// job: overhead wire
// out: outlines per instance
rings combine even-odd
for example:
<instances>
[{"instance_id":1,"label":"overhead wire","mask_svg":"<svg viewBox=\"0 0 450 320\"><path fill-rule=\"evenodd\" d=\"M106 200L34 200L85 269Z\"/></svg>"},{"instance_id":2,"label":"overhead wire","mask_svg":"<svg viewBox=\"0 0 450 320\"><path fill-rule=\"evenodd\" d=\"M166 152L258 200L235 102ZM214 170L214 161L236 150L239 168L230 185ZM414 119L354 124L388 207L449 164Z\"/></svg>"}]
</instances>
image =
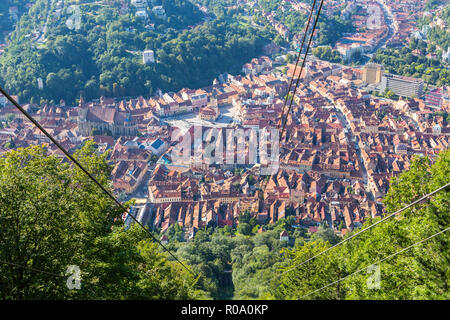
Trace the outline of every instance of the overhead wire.
<instances>
[{"instance_id":1,"label":"overhead wire","mask_svg":"<svg viewBox=\"0 0 450 320\"><path fill-rule=\"evenodd\" d=\"M402 212L423 201L429 198L439 192L449 187L450 183L447 184L431 192L412 202L391 214L379 220L367 227L359 231L344 239L338 243L330 247L308 259L305 260L284 271L271 279L267 282L270 282L295 269L305 264L337 247L338 247L354 238L367 231L379 224L397 215Z\"/></svg>"},{"instance_id":2,"label":"overhead wire","mask_svg":"<svg viewBox=\"0 0 450 320\"><path fill-rule=\"evenodd\" d=\"M178 263L186 270L195 277L199 276L196 274L182 262L163 244L138 220L134 217L124 205L110 192L89 172L55 139L40 125L38 121L37 121L14 99L0 86L0 92L29 120L53 143L63 152L65 156L89 177L108 197L114 201L117 206L130 216L135 223L136 223L155 241Z\"/></svg>"},{"instance_id":3,"label":"overhead wire","mask_svg":"<svg viewBox=\"0 0 450 320\"><path fill-rule=\"evenodd\" d=\"M64 278L65 277L64 275L51 272L28 266L21 265L16 263L4 261L0 260L0 264L4 264L20 268L25 269L27 269L32 271L41 273L49 275L56 277L60 277Z\"/></svg>"},{"instance_id":4,"label":"overhead wire","mask_svg":"<svg viewBox=\"0 0 450 320\"><path fill-rule=\"evenodd\" d=\"M379 220L367 227L355 233L336 244L323 251L304 261L295 267L299 267L304 264L316 258L337 247L367 231L379 224L395 216L404 211L421 202L425 200L444 189L450 186L450 183L449 183L429 193L417 200L411 203L389 215Z\"/></svg>"},{"instance_id":5,"label":"overhead wire","mask_svg":"<svg viewBox=\"0 0 450 320\"><path fill-rule=\"evenodd\" d=\"M306 62L307 56L309 52L317 25L321 12L323 6L324 0L321 0L319 8L316 15L313 27L304 56L300 70L292 96L290 96L290 92L291 86L296 75L296 67L294 70L289 87L289 91L285 98L285 104L282 110L282 116L280 119L279 124L284 123L281 134L279 137L280 144L284 135L285 127L292 105L293 100L295 96L302 73ZM310 13L308 24L308 27L305 31L301 47L298 53L297 60L297 65L300 59L302 52L305 39L309 28L310 20L313 14L316 4L315 0ZM269 177L267 177L261 189L262 198L263 197L269 181ZM284 110L289 97L291 99L290 101L289 109L284 117Z\"/></svg>"},{"instance_id":6,"label":"overhead wire","mask_svg":"<svg viewBox=\"0 0 450 320\"><path fill-rule=\"evenodd\" d=\"M322 287L311 292L300 297L299 300L322 290L328 287L338 283L354 275L371 267L381 263L389 259L393 258L393 257L406 251L439 235L449 230L450 228L450 227L449 227L445 229L417 242L390 255L370 265L360 269L348 275L328 284Z\"/></svg>"},{"instance_id":7,"label":"overhead wire","mask_svg":"<svg viewBox=\"0 0 450 320\"><path fill-rule=\"evenodd\" d=\"M312 257L301 263L269 280L269 282L286 273L295 268L297 268L306 263L325 253L338 246L339 246L362 233L372 228L382 222L394 216L416 204L430 197L440 191L448 187L450 183L449 183L432 192L417 200L413 202L401 209L388 216L387 216L366 228L361 230L347 238L335 245ZM280 141L282 141L284 134L288 117L292 107L292 105L304 67L306 62L306 58L309 52L314 34L320 15L323 5L324 0L321 0L316 19L315 20L313 28L301 67L299 76L296 81L293 95L289 96L291 90L285 98L290 97L290 102L289 107L283 122L282 132L280 136ZM262 195L264 196L265 189L267 186L269 179L266 179L265 187L262 190ZM297 61L299 60L300 54L300 50ZM295 72L294 72L292 80L295 76ZM284 106L283 108L283 114L284 116ZM283 117L282 118L279 120L283 120ZM291 83L289 87L291 87Z\"/></svg>"},{"instance_id":8,"label":"overhead wire","mask_svg":"<svg viewBox=\"0 0 450 320\"><path fill-rule=\"evenodd\" d=\"M290 104L287 112L280 137L280 142L283 138L283 137L287 121L287 119L291 110L293 101L294 99L303 70L306 63L306 59L310 49L314 35L320 16L324 1L325 0L321 0L321 1L316 18L314 22L314 24L311 35L310 36L304 59L303 59L300 71L299 77L297 78L296 85L294 89L294 92L290 100ZM294 74L293 77L295 76Z\"/></svg>"},{"instance_id":9,"label":"overhead wire","mask_svg":"<svg viewBox=\"0 0 450 320\"><path fill-rule=\"evenodd\" d=\"M153 235L150 231L129 212L100 182L90 173L63 147L51 135L24 109L0 86L0 92L29 120L53 143L64 153L66 157L80 169L111 199L139 225L143 228L150 237L154 240L178 262L185 269L196 277L198 276L184 264L166 247L157 239ZM314 0L313 6L312 6L305 31L303 37L301 46L299 49L298 55L292 78L289 85L288 95L286 95L279 124L281 124L285 109L296 72L307 34L313 14L316 3L316 0ZM313 35L317 23L315 23L311 37ZM320 15L320 9L316 19L316 22ZM308 52L309 52L309 46L305 55L305 60ZM303 62L300 74L301 75L304 66ZM322 8L323 0L321 2L321 6ZM311 39L308 44L311 45ZM293 94L295 95L296 88Z\"/></svg>"},{"instance_id":10,"label":"overhead wire","mask_svg":"<svg viewBox=\"0 0 450 320\"><path fill-rule=\"evenodd\" d=\"M296 62L294 69L293 74L289 82L289 85L287 93L282 110L281 116L279 121L277 126L281 126L284 115L285 108L287 104L288 99L296 73L297 68L298 66L305 42L307 34L309 30L310 24L316 5L316 0L314 0L309 16L302 40L297 57Z\"/></svg>"}]
</instances>

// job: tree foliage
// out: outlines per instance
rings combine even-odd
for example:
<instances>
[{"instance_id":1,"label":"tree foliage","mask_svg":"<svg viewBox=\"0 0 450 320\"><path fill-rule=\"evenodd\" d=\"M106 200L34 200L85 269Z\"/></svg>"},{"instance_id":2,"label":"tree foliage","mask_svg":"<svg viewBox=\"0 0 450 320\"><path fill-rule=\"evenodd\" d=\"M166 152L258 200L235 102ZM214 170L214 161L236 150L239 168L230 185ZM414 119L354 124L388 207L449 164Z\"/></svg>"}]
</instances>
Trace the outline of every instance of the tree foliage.
<instances>
[{"instance_id":1,"label":"tree foliage","mask_svg":"<svg viewBox=\"0 0 450 320\"><path fill-rule=\"evenodd\" d=\"M449 233L444 233L397 255L379 264L380 277L379 287L368 285L374 283L374 272L364 269L376 262L443 230L449 226L450 198L448 190L444 190L426 201L413 207L365 232L343 245L333 249L305 264L301 263L328 248L327 242L312 242L286 251L286 264L281 270L279 280L272 285L275 298L286 299L368 299L448 299L448 283L450 255L449 246ZM392 179L389 191L384 201L388 213L392 213L428 193L446 184L450 175L450 150L441 153L435 164L431 165L430 160L424 157L415 159L410 170ZM372 225L375 221L370 219L362 228ZM345 280L335 283L336 280L349 276ZM355 271L364 270L353 275Z\"/></svg>"},{"instance_id":2,"label":"tree foliage","mask_svg":"<svg viewBox=\"0 0 450 320\"><path fill-rule=\"evenodd\" d=\"M72 167L57 157L47 155L44 147L30 147L8 152L0 158L0 262L0 291L2 299L189 299L202 296L195 286L195 279L178 265L167 259L166 254L159 251L156 245L149 240L144 230L135 226L125 232L121 218L122 212L81 170ZM109 174L111 169L104 156L95 156L93 143L88 143L75 153L75 157L88 171L93 172L100 183L110 190ZM81 273L81 290L67 290L65 273L69 265L79 266ZM49 272L55 275L38 272L33 269ZM15 263L16 267L2 262Z\"/></svg>"},{"instance_id":3,"label":"tree foliage","mask_svg":"<svg viewBox=\"0 0 450 320\"><path fill-rule=\"evenodd\" d=\"M336 50L332 50L331 47L327 47L319 46L321 47L314 48L312 52L314 56L318 57L319 59L336 63L343 63L342 58L340 53Z\"/></svg>"},{"instance_id":4,"label":"tree foliage","mask_svg":"<svg viewBox=\"0 0 450 320\"><path fill-rule=\"evenodd\" d=\"M11 38L11 43L0 60L0 76L5 83L7 89L19 95L21 100L28 101L32 98L36 101L44 100L58 102L61 98L71 105L83 91L85 99L96 98L101 95L119 97L143 95L147 97L153 94L158 88L164 91L176 91L184 87L196 88L208 85L222 72L238 73L245 62L260 54L263 46L268 42L269 34L241 24L233 19L218 18L208 22L202 22L200 11L192 4L186 0L162 1L167 14L167 20L152 19L155 24L155 29L151 29L144 20L135 16L133 11L128 14L119 15L118 8L105 7L93 4L81 6L82 14L81 28L77 30L69 30L65 23L70 15L64 10L60 19L49 21L45 43L40 43L28 36L36 29L41 31L44 18L49 10L44 4L48 1L37 0L36 4L31 8L29 14L23 16ZM147 65L142 63L142 54L143 50L154 50L156 63ZM38 78L43 79L44 87L41 91L38 86ZM194 28L187 28L202 23Z\"/></svg>"},{"instance_id":5,"label":"tree foliage","mask_svg":"<svg viewBox=\"0 0 450 320\"><path fill-rule=\"evenodd\" d=\"M440 60L440 55L435 59L430 59L426 57L426 53L437 53L431 48L429 48L426 42L416 39L412 39L408 47L403 47L399 49L379 49L372 58L372 62L382 64L388 72L405 76L421 78L428 83L440 86L450 83L450 73ZM419 56L412 53L417 49L422 52Z\"/></svg>"}]
</instances>

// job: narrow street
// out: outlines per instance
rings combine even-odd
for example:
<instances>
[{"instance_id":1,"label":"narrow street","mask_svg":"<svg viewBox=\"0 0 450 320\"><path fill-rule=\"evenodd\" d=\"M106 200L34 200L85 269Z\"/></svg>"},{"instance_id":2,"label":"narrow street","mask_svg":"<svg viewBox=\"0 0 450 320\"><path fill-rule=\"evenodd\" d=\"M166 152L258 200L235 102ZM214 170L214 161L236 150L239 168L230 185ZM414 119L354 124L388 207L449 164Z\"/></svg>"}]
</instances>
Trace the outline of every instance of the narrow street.
<instances>
[{"instance_id":1,"label":"narrow street","mask_svg":"<svg viewBox=\"0 0 450 320\"><path fill-rule=\"evenodd\" d=\"M329 101L330 105L333 106L334 110L336 113L339 121L348 133L350 137L350 141L348 141L349 144L353 144L353 149L355 149L361 168L361 172L363 176L363 180L364 186L367 191L368 187L368 176L366 167L362 158L361 151L359 145L359 141L358 137L354 135L346 118L342 111L337 108L332 100L325 96L321 95L323 97ZM321 92L317 91L316 92L320 94L320 93Z\"/></svg>"}]
</instances>

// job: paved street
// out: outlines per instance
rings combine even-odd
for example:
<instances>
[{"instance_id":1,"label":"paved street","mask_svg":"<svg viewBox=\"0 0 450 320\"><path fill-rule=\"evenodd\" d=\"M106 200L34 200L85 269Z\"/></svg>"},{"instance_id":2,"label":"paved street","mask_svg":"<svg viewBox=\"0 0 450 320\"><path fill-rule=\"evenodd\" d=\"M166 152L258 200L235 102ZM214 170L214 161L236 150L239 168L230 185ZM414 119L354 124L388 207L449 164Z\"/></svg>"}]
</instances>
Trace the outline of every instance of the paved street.
<instances>
[{"instance_id":1,"label":"paved street","mask_svg":"<svg viewBox=\"0 0 450 320\"><path fill-rule=\"evenodd\" d=\"M233 122L237 120L237 116L232 105L226 106L220 108L221 116L214 122L212 122L199 119L197 113L193 113L171 117L162 119L170 125L174 127L180 128L183 132L187 131L191 126L200 126L221 128L228 127L232 126Z\"/></svg>"}]
</instances>

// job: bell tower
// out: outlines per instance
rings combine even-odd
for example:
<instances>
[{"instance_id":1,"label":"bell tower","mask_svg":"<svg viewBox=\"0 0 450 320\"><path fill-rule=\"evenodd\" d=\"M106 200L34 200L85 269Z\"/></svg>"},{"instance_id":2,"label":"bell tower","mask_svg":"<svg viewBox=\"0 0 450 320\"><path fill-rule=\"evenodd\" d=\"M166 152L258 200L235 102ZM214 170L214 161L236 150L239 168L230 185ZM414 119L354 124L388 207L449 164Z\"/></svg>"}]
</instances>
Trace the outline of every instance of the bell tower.
<instances>
[{"instance_id":1,"label":"bell tower","mask_svg":"<svg viewBox=\"0 0 450 320\"><path fill-rule=\"evenodd\" d=\"M84 121L86 121L87 114L88 108L86 104L85 103L84 99L82 95L80 95L80 98L78 108L78 112L79 120Z\"/></svg>"}]
</instances>

